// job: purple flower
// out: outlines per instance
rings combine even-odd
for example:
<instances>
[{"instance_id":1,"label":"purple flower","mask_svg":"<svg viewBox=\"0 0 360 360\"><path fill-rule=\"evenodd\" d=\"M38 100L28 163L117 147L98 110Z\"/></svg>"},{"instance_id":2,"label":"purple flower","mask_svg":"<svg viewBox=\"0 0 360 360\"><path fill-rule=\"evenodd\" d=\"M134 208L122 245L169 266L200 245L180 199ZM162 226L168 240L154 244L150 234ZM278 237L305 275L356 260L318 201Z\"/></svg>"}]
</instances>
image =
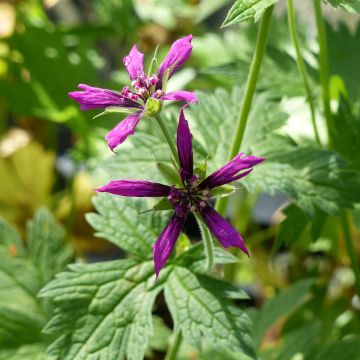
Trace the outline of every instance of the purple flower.
<instances>
[{"instance_id":1,"label":"purple flower","mask_svg":"<svg viewBox=\"0 0 360 360\"><path fill-rule=\"evenodd\" d=\"M170 186L146 181L132 180L115 180L96 190L123 196L138 197L167 197L172 206L174 213L169 222L153 246L153 250L155 271L157 276L167 260L183 228L188 212L198 212L211 232L225 248L232 246L240 248L244 253L249 254L241 236L232 225L213 209L210 201L213 189L220 186L231 183L247 175L252 171L252 167L260 163L266 159L253 156L245 156L242 152L225 165L201 181L199 174L194 174L193 163L192 136L182 107L180 114L177 132L177 144L180 167L179 172L182 184L181 186L174 185Z\"/></svg>"},{"instance_id":2,"label":"purple flower","mask_svg":"<svg viewBox=\"0 0 360 360\"><path fill-rule=\"evenodd\" d=\"M192 102L197 103L196 95L192 92L184 91L165 92L164 83L183 65L190 55L192 50L192 35L189 35L174 42L165 58L159 67L157 74L151 74L147 75L144 70L144 56L134 45L128 55L124 57L123 62L130 76L131 81L131 87L125 86L120 92L112 90L104 89L81 84L77 87L83 91L69 92L69 97L78 102L81 110L89 110L99 108L105 109L112 107L121 108L130 113L127 117L106 135L105 139L112 150L126 140L128 136L134 134L135 129L139 121L144 114L153 116L160 112L162 107L162 102L166 100Z\"/></svg>"}]
</instances>

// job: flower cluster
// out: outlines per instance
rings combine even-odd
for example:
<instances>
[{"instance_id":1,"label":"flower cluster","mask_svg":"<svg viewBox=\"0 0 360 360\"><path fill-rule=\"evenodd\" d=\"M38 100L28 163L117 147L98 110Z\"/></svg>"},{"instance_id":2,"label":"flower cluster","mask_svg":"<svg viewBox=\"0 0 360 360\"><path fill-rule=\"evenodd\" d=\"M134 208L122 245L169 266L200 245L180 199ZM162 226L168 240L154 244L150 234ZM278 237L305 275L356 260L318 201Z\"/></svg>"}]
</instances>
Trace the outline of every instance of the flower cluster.
<instances>
[{"instance_id":1,"label":"flower cluster","mask_svg":"<svg viewBox=\"0 0 360 360\"><path fill-rule=\"evenodd\" d=\"M241 152L226 164L205 178L194 172L192 137L184 112L186 105L181 108L177 131L177 144L178 166L175 166L179 179L178 183L169 185L139 180L114 180L96 190L100 192L104 192L127 197L157 197L166 199L173 212L171 219L154 244L153 251L155 272L157 276L169 257L183 229L187 215L192 212L199 215L212 233L224 247L234 246L241 249L244 253L249 254L241 236L233 226L212 207L211 199L219 193L224 185L230 184L249 174L254 166L265 160L255 156L246 156ZM132 81L132 90L127 86L120 92L104 89L95 88L85 85L78 85L84 92L73 92L68 95L81 104L81 109L85 110L97 108L118 107L127 109L133 112L107 134L106 139L111 149L123 142L129 135L134 133L135 127L143 115L156 116L162 107L162 100L182 100L186 102L197 102L195 94L185 91L181 91L166 93L166 82L187 59L190 55L192 48L191 44L192 36L190 35L173 43L169 52L161 64L156 74L146 75L143 68L143 56L134 45L128 56L123 59Z\"/></svg>"}]
</instances>

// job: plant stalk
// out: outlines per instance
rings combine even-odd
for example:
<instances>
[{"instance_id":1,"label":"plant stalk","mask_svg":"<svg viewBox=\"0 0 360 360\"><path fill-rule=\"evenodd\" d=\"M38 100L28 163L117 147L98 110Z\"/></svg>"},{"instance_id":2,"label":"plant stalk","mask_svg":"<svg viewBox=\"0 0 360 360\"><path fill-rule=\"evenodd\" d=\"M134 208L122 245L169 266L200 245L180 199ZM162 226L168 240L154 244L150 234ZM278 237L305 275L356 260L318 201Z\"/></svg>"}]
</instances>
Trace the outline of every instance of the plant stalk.
<instances>
[{"instance_id":1,"label":"plant stalk","mask_svg":"<svg viewBox=\"0 0 360 360\"><path fill-rule=\"evenodd\" d=\"M214 263L214 247L213 240L211 234L209 230L204 223L202 219L198 213L195 213L196 220L197 220L201 235L202 239L203 239L204 245L207 261L206 270L207 272L211 271L212 268Z\"/></svg>"},{"instance_id":2,"label":"plant stalk","mask_svg":"<svg viewBox=\"0 0 360 360\"><path fill-rule=\"evenodd\" d=\"M172 345L169 349L165 357L165 360L176 360L177 354L179 350L182 340L182 332L180 331L178 331L175 336L175 337L174 341Z\"/></svg>"},{"instance_id":3,"label":"plant stalk","mask_svg":"<svg viewBox=\"0 0 360 360\"><path fill-rule=\"evenodd\" d=\"M313 96L310 87L309 83L306 69L301 52L300 48L299 41L296 29L296 23L294 13L293 4L293 0L288 0L288 21L290 32L293 42L296 54L296 57L299 71L302 78L310 110L312 123L315 137L318 145L321 149L321 143L319 135L317 128L316 123L315 109Z\"/></svg>"},{"instance_id":4,"label":"plant stalk","mask_svg":"<svg viewBox=\"0 0 360 360\"><path fill-rule=\"evenodd\" d=\"M320 79L322 90L322 99L325 119L327 125L329 146L331 149L332 145L333 122L330 104L329 79L329 73L328 54L326 33L325 24L322 13L321 4L321 0L314 0L314 5L316 24L318 34L319 50L319 65Z\"/></svg>"},{"instance_id":5,"label":"plant stalk","mask_svg":"<svg viewBox=\"0 0 360 360\"><path fill-rule=\"evenodd\" d=\"M333 120L330 106L329 83L329 71L327 45L325 27L321 7L321 0L314 0L314 5L316 16L316 24L317 24L320 53L319 60L320 64L320 78L322 86L322 97L328 133L329 145L329 149L333 148L333 133L334 135ZM340 221L344 235L345 242L347 253L349 257L353 271L354 271L356 284L356 291L360 297L360 272L354 247L351 234L348 214L346 209L341 209L340 214Z\"/></svg>"},{"instance_id":6,"label":"plant stalk","mask_svg":"<svg viewBox=\"0 0 360 360\"><path fill-rule=\"evenodd\" d=\"M261 21L256 43L255 51L250 68L242 102L234 136L229 156L229 160L236 156L240 150L247 122L248 117L251 107L252 101L255 91L266 46L268 32L272 16L273 8L275 6L271 6L265 11ZM228 200L227 196L218 199L215 209L224 216L227 208Z\"/></svg>"},{"instance_id":7,"label":"plant stalk","mask_svg":"<svg viewBox=\"0 0 360 360\"><path fill-rule=\"evenodd\" d=\"M168 144L176 162L178 165L179 166L180 166L178 156L177 149L175 144L165 124L161 118L160 115L155 115L155 118L161 129Z\"/></svg>"}]
</instances>

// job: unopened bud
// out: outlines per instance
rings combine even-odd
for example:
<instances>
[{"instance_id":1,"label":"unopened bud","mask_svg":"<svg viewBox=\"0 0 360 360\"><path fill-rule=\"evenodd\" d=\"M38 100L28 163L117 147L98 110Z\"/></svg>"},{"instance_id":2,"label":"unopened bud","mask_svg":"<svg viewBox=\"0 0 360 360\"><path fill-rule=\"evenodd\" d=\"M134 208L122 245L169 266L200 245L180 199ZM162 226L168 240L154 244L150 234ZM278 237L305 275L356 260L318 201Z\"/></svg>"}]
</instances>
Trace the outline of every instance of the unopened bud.
<instances>
[{"instance_id":1,"label":"unopened bud","mask_svg":"<svg viewBox=\"0 0 360 360\"><path fill-rule=\"evenodd\" d=\"M158 77L154 75L152 75L149 79L150 85L152 86L156 85L158 81Z\"/></svg>"}]
</instances>

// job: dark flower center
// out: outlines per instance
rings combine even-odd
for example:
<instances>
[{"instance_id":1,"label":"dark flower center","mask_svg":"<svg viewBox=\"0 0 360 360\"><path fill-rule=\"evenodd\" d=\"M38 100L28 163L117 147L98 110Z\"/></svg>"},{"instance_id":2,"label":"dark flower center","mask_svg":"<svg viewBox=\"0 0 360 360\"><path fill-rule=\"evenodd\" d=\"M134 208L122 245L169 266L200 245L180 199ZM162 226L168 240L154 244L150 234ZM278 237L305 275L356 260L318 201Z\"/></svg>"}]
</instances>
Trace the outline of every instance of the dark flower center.
<instances>
[{"instance_id":1,"label":"dark flower center","mask_svg":"<svg viewBox=\"0 0 360 360\"><path fill-rule=\"evenodd\" d=\"M184 188L178 188L172 185L168 199L171 203L175 211L178 216L182 217L186 216L187 212L189 211L194 213L209 205L211 196L209 189L199 189L198 186L200 182L200 178L198 175L194 175L191 179L185 180L184 184Z\"/></svg>"}]
</instances>

